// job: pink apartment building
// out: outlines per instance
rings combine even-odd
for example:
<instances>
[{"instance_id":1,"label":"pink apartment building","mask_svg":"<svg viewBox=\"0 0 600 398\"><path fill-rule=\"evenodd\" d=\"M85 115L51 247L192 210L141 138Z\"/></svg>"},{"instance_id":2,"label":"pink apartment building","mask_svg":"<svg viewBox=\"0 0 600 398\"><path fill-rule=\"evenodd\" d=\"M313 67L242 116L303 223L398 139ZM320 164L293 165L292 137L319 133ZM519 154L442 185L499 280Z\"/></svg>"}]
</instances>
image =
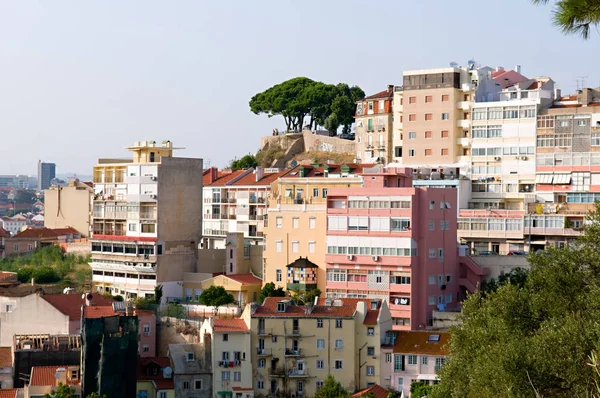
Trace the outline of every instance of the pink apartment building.
<instances>
[{"instance_id":1,"label":"pink apartment building","mask_svg":"<svg viewBox=\"0 0 600 398\"><path fill-rule=\"evenodd\" d=\"M457 247L457 194L455 188L412 188L412 169L383 168L378 166L365 170L363 187L330 189L327 198L327 245L326 264L327 272L326 293L328 297L380 298L389 301L395 330L424 329L431 324L432 310L457 309L467 286L473 288L473 283L467 283L466 279L470 271L466 268L460 274Z\"/></svg>"}]
</instances>

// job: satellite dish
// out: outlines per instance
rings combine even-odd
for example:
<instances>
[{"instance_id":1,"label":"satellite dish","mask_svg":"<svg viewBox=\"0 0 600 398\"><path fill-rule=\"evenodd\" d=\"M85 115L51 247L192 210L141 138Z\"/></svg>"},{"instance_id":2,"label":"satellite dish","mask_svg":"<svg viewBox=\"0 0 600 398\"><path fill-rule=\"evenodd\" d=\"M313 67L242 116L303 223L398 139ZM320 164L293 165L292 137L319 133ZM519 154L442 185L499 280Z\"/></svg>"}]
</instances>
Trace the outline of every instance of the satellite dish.
<instances>
[{"instance_id":1,"label":"satellite dish","mask_svg":"<svg viewBox=\"0 0 600 398\"><path fill-rule=\"evenodd\" d=\"M93 298L93 297L92 293L88 293L87 295L87 299L90 300L94 299Z\"/></svg>"},{"instance_id":2,"label":"satellite dish","mask_svg":"<svg viewBox=\"0 0 600 398\"><path fill-rule=\"evenodd\" d=\"M295 167L299 164L298 163L296 160L292 160L290 164L292 168L293 167Z\"/></svg>"}]
</instances>

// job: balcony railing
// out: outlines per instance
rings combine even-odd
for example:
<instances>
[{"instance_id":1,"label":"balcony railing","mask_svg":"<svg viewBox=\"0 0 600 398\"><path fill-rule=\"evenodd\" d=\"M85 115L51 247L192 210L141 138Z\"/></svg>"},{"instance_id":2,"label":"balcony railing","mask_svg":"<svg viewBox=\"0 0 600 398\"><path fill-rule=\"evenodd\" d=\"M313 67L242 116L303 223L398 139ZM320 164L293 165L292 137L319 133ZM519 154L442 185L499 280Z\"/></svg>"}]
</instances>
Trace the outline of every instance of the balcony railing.
<instances>
[{"instance_id":1,"label":"balcony railing","mask_svg":"<svg viewBox=\"0 0 600 398\"><path fill-rule=\"evenodd\" d=\"M595 210L595 204L591 203L543 203L545 204L537 203L529 203L528 206L528 214L560 214L585 215L591 210Z\"/></svg>"},{"instance_id":2,"label":"balcony railing","mask_svg":"<svg viewBox=\"0 0 600 398\"><path fill-rule=\"evenodd\" d=\"M272 349L261 348L257 348L257 356L262 357L272 356Z\"/></svg>"},{"instance_id":3,"label":"balcony railing","mask_svg":"<svg viewBox=\"0 0 600 398\"><path fill-rule=\"evenodd\" d=\"M258 331L258 335L261 336L265 336L272 335L272 328L267 329L263 328L259 328Z\"/></svg>"},{"instance_id":4,"label":"balcony railing","mask_svg":"<svg viewBox=\"0 0 600 398\"><path fill-rule=\"evenodd\" d=\"M293 350L295 349L286 349L284 355L290 357L297 357L301 356L301 350L299 349Z\"/></svg>"}]
</instances>

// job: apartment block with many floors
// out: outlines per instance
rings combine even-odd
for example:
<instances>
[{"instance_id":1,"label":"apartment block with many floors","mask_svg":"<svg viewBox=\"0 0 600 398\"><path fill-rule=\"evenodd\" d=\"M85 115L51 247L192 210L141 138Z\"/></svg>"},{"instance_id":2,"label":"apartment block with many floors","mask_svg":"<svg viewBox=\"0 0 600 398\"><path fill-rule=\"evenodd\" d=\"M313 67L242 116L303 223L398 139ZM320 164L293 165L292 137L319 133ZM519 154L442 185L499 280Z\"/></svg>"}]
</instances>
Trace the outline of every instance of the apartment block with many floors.
<instances>
[{"instance_id":1,"label":"apartment block with many floors","mask_svg":"<svg viewBox=\"0 0 600 398\"><path fill-rule=\"evenodd\" d=\"M367 97L357 102L355 122L356 161L370 163L378 161L385 164L390 163L392 159L393 104L394 89L394 85L388 85L388 89L378 93Z\"/></svg>"},{"instance_id":2,"label":"apartment block with many floors","mask_svg":"<svg viewBox=\"0 0 600 398\"><path fill-rule=\"evenodd\" d=\"M132 159L100 159L94 169L94 189L93 226L91 239L93 280L95 290L122 295L128 298L153 296L155 287L159 284L163 285L164 296L179 296L181 288L176 284L183 280L183 273L195 271L197 252L202 230L202 165L202 159L172 157L175 149L169 140L157 145L154 141L141 141L126 149L132 152Z\"/></svg>"},{"instance_id":3,"label":"apartment block with many floors","mask_svg":"<svg viewBox=\"0 0 600 398\"><path fill-rule=\"evenodd\" d=\"M378 359L386 331L391 329L391 317L385 301L377 300L342 299L316 299L314 303L299 305L288 298L269 297L260 305L247 306L242 317L250 320L252 359L254 374L254 395L272 396L279 393L293 395L297 397L314 396L315 391L322 386L327 376L331 375L350 392L380 382L380 365Z\"/></svg>"},{"instance_id":4,"label":"apartment block with many floors","mask_svg":"<svg viewBox=\"0 0 600 398\"><path fill-rule=\"evenodd\" d=\"M210 168L204 172L203 181L203 199L204 203L203 226L203 240L206 248L225 248L227 232L243 232L247 241L253 244L264 245L264 229L267 210L267 199L269 195L272 183L280 176L284 175L288 171L271 170L258 167L244 170L230 171L219 171L215 168Z\"/></svg>"},{"instance_id":5,"label":"apartment block with many floors","mask_svg":"<svg viewBox=\"0 0 600 398\"><path fill-rule=\"evenodd\" d=\"M268 209L268 221L265 226L265 242L263 279L264 283L272 282L277 286L286 288L286 266L299 257L306 258L319 266L317 278L319 290L325 291L325 253L326 209L328 191L337 187L362 186L363 180L360 174L364 168L374 166L370 164L322 164L299 165L280 176L272 183Z\"/></svg>"},{"instance_id":6,"label":"apartment block with many floors","mask_svg":"<svg viewBox=\"0 0 600 398\"><path fill-rule=\"evenodd\" d=\"M431 314L434 309L458 308L458 302L467 287L459 285L459 266L457 256L456 219L456 190L452 188L413 188L411 169L382 168L381 166L363 170L364 187L332 189L327 196L327 251L326 260L327 272L326 295L333 298L344 297L379 298L388 302L395 327L403 329L421 329L431 324Z\"/></svg>"}]
</instances>

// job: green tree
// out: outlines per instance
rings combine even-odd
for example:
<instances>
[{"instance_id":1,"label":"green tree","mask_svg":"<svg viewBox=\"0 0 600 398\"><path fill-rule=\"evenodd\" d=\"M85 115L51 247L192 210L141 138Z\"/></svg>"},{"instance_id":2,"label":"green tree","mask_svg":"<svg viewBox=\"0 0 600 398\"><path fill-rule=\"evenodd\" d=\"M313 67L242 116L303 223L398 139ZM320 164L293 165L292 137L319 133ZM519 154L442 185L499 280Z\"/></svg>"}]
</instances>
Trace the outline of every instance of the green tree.
<instances>
[{"instance_id":1,"label":"green tree","mask_svg":"<svg viewBox=\"0 0 600 398\"><path fill-rule=\"evenodd\" d=\"M26 190L22 189L17 191L14 197L14 201L17 203L22 203L33 204L37 199L37 197L34 190Z\"/></svg>"},{"instance_id":2,"label":"green tree","mask_svg":"<svg viewBox=\"0 0 600 398\"><path fill-rule=\"evenodd\" d=\"M230 294L221 286L211 286L202 292L199 298L199 303L203 305L218 307L221 306L234 303L234 297Z\"/></svg>"},{"instance_id":3,"label":"green tree","mask_svg":"<svg viewBox=\"0 0 600 398\"><path fill-rule=\"evenodd\" d=\"M240 159L235 158L237 159L232 160L230 166L232 170L238 170L252 168L256 167L258 164L258 162L255 156L249 154L244 156Z\"/></svg>"},{"instance_id":4,"label":"green tree","mask_svg":"<svg viewBox=\"0 0 600 398\"><path fill-rule=\"evenodd\" d=\"M564 34L578 34L587 40L590 35L590 28L599 25L600 21L600 0L554 0L553 18L553 22ZM535 4L547 4L551 2L550 0L531 0Z\"/></svg>"},{"instance_id":5,"label":"green tree","mask_svg":"<svg viewBox=\"0 0 600 398\"><path fill-rule=\"evenodd\" d=\"M317 390L314 395L314 398L346 398L350 397L350 393L337 381L336 381L332 375L328 375L324 382L322 387Z\"/></svg>"},{"instance_id":6,"label":"green tree","mask_svg":"<svg viewBox=\"0 0 600 398\"><path fill-rule=\"evenodd\" d=\"M428 396L431 392L432 390L432 386L428 385L427 385L421 381L415 381L411 383L410 389L411 397L416 398L420 398Z\"/></svg>"},{"instance_id":7,"label":"green tree","mask_svg":"<svg viewBox=\"0 0 600 398\"><path fill-rule=\"evenodd\" d=\"M327 131L329 131L329 136L333 136L337 135L337 130L339 129L340 123L336 114L332 113L325 119L324 126Z\"/></svg>"},{"instance_id":8,"label":"green tree","mask_svg":"<svg viewBox=\"0 0 600 398\"><path fill-rule=\"evenodd\" d=\"M107 397L104 393L101 397L98 393L95 392L93 392L86 397L87 398L107 398Z\"/></svg>"},{"instance_id":9,"label":"green tree","mask_svg":"<svg viewBox=\"0 0 600 398\"><path fill-rule=\"evenodd\" d=\"M160 304L162 300L163 294L163 285L157 285L155 288L154 300L153 300L155 304Z\"/></svg>"},{"instance_id":10,"label":"green tree","mask_svg":"<svg viewBox=\"0 0 600 398\"><path fill-rule=\"evenodd\" d=\"M529 272L528 270L519 267L511 269L508 273L501 272L497 281L494 277L489 280L482 283L481 290L486 294L497 290L499 287L509 283L518 287L521 288L525 285Z\"/></svg>"},{"instance_id":11,"label":"green tree","mask_svg":"<svg viewBox=\"0 0 600 398\"><path fill-rule=\"evenodd\" d=\"M295 294L291 295L295 303L299 305L303 305L309 303L314 303L315 299L315 298L320 297L321 293L320 289L316 288L308 291L303 292L299 292Z\"/></svg>"},{"instance_id":12,"label":"green tree","mask_svg":"<svg viewBox=\"0 0 600 398\"><path fill-rule=\"evenodd\" d=\"M472 294L463 304L462 323L452 328L448 360L440 372L441 383L432 389L431 397L528 397L536 395L543 397L586 397L596 393L594 382L599 379L595 368L588 365L598 351L600 338L600 325L597 321L600 316L600 257L597 253L600 242L600 206L597 201L595 211L588 215L583 234L576 244L561 249L553 248L547 250L548 255L534 255L527 257L532 268L522 288L509 282L486 295Z\"/></svg>"},{"instance_id":13,"label":"green tree","mask_svg":"<svg viewBox=\"0 0 600 398\"><path fill-rule=\"evenodd\" d=\"M286 296L286 292L284 291L282 287L280 287L276 288L274 282L270 282L265 284L265 285L261 290L259 298L260 303L264 302L265 298L268 297L284 297Z\"/></svg>"},{"instance_id":14,"label":"green tree","mask_svg":"<svg viewBox=\"0 0 600 398\"><path fill-rule=\"evenodd\" d=\"M45 398L72 398L74 393L75 393L75 390L66 385L65 385L61 383L60 382L57 388L53 393L45 395Z\"/></svg>"}]
</instances>

